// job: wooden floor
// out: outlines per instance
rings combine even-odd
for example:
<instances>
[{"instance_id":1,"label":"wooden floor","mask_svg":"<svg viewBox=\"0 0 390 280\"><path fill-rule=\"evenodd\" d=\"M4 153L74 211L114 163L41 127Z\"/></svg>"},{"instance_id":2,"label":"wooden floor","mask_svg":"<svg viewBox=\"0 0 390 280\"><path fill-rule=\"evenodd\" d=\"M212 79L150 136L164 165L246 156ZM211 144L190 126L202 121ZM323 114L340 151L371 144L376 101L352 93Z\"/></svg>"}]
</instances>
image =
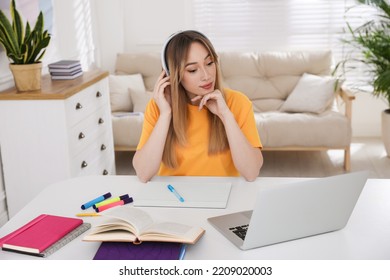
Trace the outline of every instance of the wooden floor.
<instances>
[{"instance_id":1,"label":"wooden floor","mask_svg":"<svg viewBox=\"0 0 390 280\"><path fill-rule=\"evenodd\" d=\"M331 151L315 152L308 151L300 152L289 152L263 151L264 163L259 176L264 177L322 177L340 174L344 173L343 164L343 151L339 150L329 150ZM366 170L370 171L370 178L390 178L390 159L386 154L383 144L380 138L356 138L352 140L351 151L351 171L355 171ZM118 175L134 175L135 173L131 163L134 152L116 152L116 170Z\"/></svg>"}]
</instances>

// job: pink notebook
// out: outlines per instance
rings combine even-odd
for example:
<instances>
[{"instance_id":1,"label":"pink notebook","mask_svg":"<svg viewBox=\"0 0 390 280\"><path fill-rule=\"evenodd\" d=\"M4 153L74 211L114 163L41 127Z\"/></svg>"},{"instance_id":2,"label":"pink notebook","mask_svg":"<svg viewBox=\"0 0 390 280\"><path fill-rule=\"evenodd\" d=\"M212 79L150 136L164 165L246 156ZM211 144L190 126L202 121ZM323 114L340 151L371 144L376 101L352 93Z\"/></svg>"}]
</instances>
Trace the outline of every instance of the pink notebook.
<instances>
[{"instance_id":1,"label":"pink notebook","mask_svg":"<svg viewBox=\"0 0 390 280\"><path fill-rule=\"evenodd\" d=\"M0 247L11 250L29 253L38 254L42 252L70 232L75 229L83 223L83 219L42 214L25 225L0 239Z\"/></svg>"}]
</instances>

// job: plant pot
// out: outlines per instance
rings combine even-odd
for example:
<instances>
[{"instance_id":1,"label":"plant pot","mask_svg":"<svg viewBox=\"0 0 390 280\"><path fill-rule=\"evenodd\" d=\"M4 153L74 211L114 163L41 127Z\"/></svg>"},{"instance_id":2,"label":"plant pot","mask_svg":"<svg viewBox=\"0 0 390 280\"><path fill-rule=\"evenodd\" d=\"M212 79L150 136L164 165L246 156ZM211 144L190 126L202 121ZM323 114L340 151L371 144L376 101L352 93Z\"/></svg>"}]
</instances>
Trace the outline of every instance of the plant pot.
<instances>
[{"instance_id":1,"label":"plant pot","mask_svg":"<svg viewBox=\"0 0 390 280\"><path fill-rule=\"evenodd\" d=\"M382 137L386 152L387 152L387 156L390 157L390 109L389 109L382 111Z\"/></svg>"},{"instance_id":2,"label":"plant pot","mask_svg":"<svg viewBox=\"0 0 390 280\"><path fill-rule=\"evenodd\" d=\"M20 92L33 91L41 89L41 77L42 63L36 63L32 64L10 64L10 68L13 74L16 89Z\"/></svg>"}]
</instances>

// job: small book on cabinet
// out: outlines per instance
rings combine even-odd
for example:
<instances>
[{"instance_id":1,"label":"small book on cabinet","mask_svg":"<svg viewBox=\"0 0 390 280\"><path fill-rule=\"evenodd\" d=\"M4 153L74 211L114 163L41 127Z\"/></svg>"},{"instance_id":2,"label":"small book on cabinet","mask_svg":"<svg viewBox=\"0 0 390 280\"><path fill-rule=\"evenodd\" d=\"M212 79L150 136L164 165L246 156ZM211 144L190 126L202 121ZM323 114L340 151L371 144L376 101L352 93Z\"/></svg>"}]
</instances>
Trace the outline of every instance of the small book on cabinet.
<instances>
[{"instance_id":1,"label":"small book on cabinet","mask_svg":"<svg viewBox=\"0 0 390 280\"><path fill-rule=\"evenodd\" d=\"M130 206L132 207L116 207L101 213L104 219L100 224L92 228L90 232L83 237L83 241L110 242L131 242L138 244L147 241L174 242L189 244L195 244L206 231L202 228L197 226L193 226L172 222L155 222L148 213L140 209Z\"/></svg>"},{"instance_id":2,"label":"small book on cabinet","mask_svg":"<svg viewBox=\"0 0 390 280\"><path fill-rule=\"evenodd\" d=\"M61 60L54 63L52 63L48 65L49 69L68 69L80 66L81 68L81 64L79 60Z\"/></svg>"},{"instance_id":3,"label":"small book on cabinet","mask_svg":"<svg viewBox=\"0 0 390 280\"><path fill-rule=\"evenodd\" d=\"M77 68L67 70L65 69L61 69L49 70L49 71L52 76L56 76L65 75L69 76L77 74L83 70L79 67Z\"/></svg>"},{"instance_id":4,"label":"small book on cabinet","mask_svg":"<svg viewBox=\"0 0 390 280\"><path fill-rule=\"evenodd\" d=\"M69 80L74 79L78 77L83 75L83 71L81 71L74 74L70 75L51 75L52 80Z\"/></svg>"}]
</instances>

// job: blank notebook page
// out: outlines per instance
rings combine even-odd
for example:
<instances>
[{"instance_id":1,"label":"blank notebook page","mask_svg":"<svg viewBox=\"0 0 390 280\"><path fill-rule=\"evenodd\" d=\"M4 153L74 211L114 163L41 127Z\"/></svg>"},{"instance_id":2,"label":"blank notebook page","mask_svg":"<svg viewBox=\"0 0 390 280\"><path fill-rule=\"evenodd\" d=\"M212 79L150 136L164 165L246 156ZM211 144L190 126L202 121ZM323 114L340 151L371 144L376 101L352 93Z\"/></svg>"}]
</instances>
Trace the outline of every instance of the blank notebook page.
<instances>
[{"instance_id":1,"label":"blank notebook page","mask_svg":"<svg viewBox=\"0 0 390 280\"><path fill-rule=\"evenodd\" d=\"M184 198L184 202L180 202L178 198L167 188L168 184L165 182L152 181L145 184L134 196L134 205L139 206L177 207L202 208L226 208L232 185L231 183L223 183L219 182L213 183L176 182L171 184L180 196Z\"/></svg>"}]
</instances>

